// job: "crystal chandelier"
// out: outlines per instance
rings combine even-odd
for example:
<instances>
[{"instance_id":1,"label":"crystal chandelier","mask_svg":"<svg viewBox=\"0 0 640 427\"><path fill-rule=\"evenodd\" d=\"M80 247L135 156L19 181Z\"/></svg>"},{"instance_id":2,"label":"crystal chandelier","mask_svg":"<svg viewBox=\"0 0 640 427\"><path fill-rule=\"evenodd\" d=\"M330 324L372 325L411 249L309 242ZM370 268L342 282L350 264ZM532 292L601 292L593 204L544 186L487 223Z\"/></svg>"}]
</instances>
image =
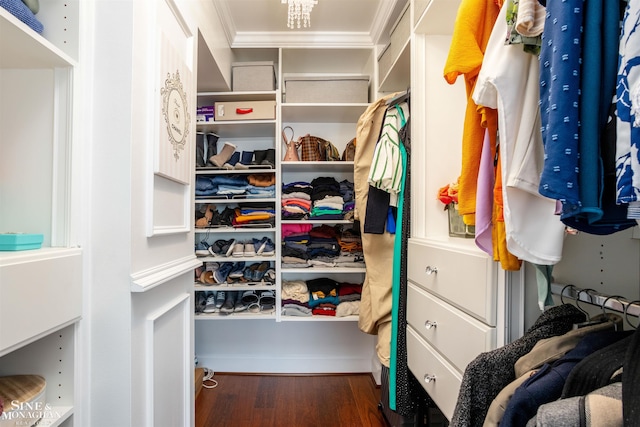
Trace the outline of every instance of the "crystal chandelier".
<instances>
[{"instance_id":1,"label":"crystal chandelier","mask_svg":"<svg viewBox=\"0 0 640 427\"><path fill-rule=\"evenodd\" d=\"M303 27L310 27L310 14L313 6L319 2L316 0L281 0L281 4L288 4L288 26L291 30L295 27L294 23L297 24L297 28L300 28L302 23Z\"/></svg>"}]
</instances>

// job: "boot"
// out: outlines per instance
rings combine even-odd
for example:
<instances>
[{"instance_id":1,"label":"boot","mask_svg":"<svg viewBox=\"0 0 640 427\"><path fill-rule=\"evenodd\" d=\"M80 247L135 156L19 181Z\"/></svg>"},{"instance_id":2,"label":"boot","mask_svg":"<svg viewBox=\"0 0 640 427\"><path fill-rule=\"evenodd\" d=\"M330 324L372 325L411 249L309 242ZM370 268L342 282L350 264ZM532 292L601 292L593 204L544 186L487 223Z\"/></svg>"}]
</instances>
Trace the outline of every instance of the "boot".
<instances>
[{"instance_id":1,"label":"boot","mask_svg":"<svg viewBox=\"0 0 640 427\"><path fill-rule=\"evenodd\" d=\"M205 135L201 132L196 132L196 167L204 167L206 163L205 160Z\"/></svg>"},{"instance_id":2,"label":"boot","mask_svg":"<svg viewBox=\"0 0 640 427\"><path fill-rule=\"evenodd\" d=\"M252 163L253 162L254 152L252 151L243 151L239 162L235 164L234 168L237 169L249 169L249 167Z\"/></svg>"},{"instance_id":3,"label":"boot","mask_svg":"<svg viewBox=\"0 0 640 427\"><path fill-rule=\"evenodd\" d=\"M213 156L217 154L217 144L219 136L213 133L206 133L205 136L205 153L204 158L209 159ZM209 161L207 161L207 166L215 166Z\"/></svg>"},{"instance_id":4,"label":"boot","mask_svg":"<svg viewBox=\"0 0 640 427\"><path fill-rule=\"evenodd\" d=\"M225 169L229 170L234 169L234 168L238 163L240 159L240 153L238 152L234 152L230 158L222 167Z\"/></svg>"},{"instance_id":5,"label":"boot","mask_svg":"<svg viewBox=\"0 0 640 427\"><path fill-rule=\"evenodd\" d=\"M267 154L267 150L255 150L254 153L254 161L251 163L254 165L261 165L263 160L265 160Z\"/></svg>"},{"instance_id":6,"label":"boot","mask_svg":"<svg viewBox=\"0 0 640 427\"><path fill-rule=\"evenodd\" d=\"M221 168L227 163L234 153L236 148L236 146L230 143L226 142L220 152L214 155L209 157L209 161L215 166Z\"/></svg>"},{"instance_id":7,"label":"boot","mask_svg":"<svg viewBox=\"0 0 640 427\"><path fill-rule=\"evenodd\" d=\"M265 158L261 161L260 165L270 166L271 168L275 168L275 149L267 149L265 154Z\"/></svg>"}]
</instances>

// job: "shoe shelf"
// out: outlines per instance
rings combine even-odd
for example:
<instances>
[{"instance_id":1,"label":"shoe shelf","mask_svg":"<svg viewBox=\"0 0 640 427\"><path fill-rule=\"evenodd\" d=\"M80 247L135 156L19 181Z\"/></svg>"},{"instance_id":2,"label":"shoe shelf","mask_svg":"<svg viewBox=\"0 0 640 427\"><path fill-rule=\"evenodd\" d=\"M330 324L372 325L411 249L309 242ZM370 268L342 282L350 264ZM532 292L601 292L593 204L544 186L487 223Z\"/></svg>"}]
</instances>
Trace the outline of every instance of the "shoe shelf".
<instances>
[{"instance_id":1,"label":"shoe shelf","mask_svg":"<svg viewBox=\"0 0 640 427\"><path fill-rule=\"evenodd\" d=\"M268 320L272 321L276 319L276 312L263 312L253 313L241 312L223 313L218 312L214 313L194 313L194 320L217 320L215 321L224 320Z\"/></svg>"},{"instance_id":2,"label":"shoe shelf","mask_svg":"<svg viewBox=\"0 0 640 427\"><path fill-rule=\"evenodd\" d=\"M340 316L325 316L321 315L303 316L293 316L281 315L280 318L281 321L292 322L315 322L319 321L338 322L356 322L360 319L358 315Z\"/></svg>"},{"instance_id":3,"label":"shoe shelf","mask_svg":"<svg viewBox=\"0 0 640 427\"><path fill-rule=\"evenodd\" d=\"M268 282L258 282L232 283L226 283L206 285L199 282L194 282L194 291L215 291L219 290L230 291L239 290L237 291L254 290L270 290L275 291L275 284Z\"/></svg>"},{"instance_id":4,"label":"shoe shelf","mask_svg":"<svg viewBox=\"0 0 640 427\"><path fill-rule=\"evenodd\" d=\"M247 169L225 169L212 167L210 168L205 167L196 169L196 175L214 175L247 174L263 174L274 173L277 171L273 168L265 168L263 167L257 168L251 166Z\"/></svg>"},{"instance_id":5,"label":"shoe shelf","mask_svg":"<svg viewBox=\"0 0 640 427\"><path fill-rule=\"evenodd\" d=\"M273 132L276 124L276 120L247 120L243 121L223 121L201 122L196 123L196 129L199 131L212 132L220 136L220 138L251 138L260 137Z\"/></svg>"},{"instance_id":6,"label":"shoe shelf","mask_svg":"<svg viewBox=\"0 0 640 427\"><path fill-rule=\"evenodd\" d=\"M275 261L275 255L257 255L249 257L242 257L238 256L234 257L232 256L228 257L207 255L209 256L197 256L197 261L208 262L219 262L217 263L226 262L244 262L249 263L265 261Z\"/></svg>"},{"instance_id":7,"label":"shoe shelf","mask_svg":"<svg viewBox=\"0 0 640 427\"><path fill-rule=\"evenodd\" d=\"M213 197L209 198L199 198L195 199L195 203L206 204L217 204L215 203L224 204L249 203L275 203L276 199L274 198L245 198L247 197L239 198L224 198Z\"/></svg>"},{"instance_id":8,"label":"shoe shelf","mask_svg":"<svg viewBox=\"0 0 640 427\"><path fill-rule=\"evenodd\" d=\"M275 227L268 226L260 227L236 227L229 226L225 227L217 227L195 228L194 230L196 234L206 234L229 233L254 233L271 232L275 232Z\"/></svg>"}]
</instances>

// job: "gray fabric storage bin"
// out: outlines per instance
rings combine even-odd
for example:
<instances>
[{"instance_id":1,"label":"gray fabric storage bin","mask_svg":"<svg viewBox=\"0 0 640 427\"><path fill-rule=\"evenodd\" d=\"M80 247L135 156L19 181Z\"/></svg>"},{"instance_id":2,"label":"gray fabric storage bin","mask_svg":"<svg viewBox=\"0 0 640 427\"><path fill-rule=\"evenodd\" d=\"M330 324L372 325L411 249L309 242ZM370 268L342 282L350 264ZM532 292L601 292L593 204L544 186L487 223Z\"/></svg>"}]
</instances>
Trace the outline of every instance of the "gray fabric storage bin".
<instances>
[{"instance_id":1,"label":"gray fabric storage bin","mask_svg":"<svg viewBox=\"0 0 640 427\"><path fill-rule=\"evenodd\" d=\"M232 91L270 91L275 90L275 70L274 63L270 61L260 61L256 62L236 62L232 63Z\"/></svg>"},{"instance_id":2,"label":"gray fabric storage bin","mask_svg":"<svg viewBox=\"0 0 640 427\"><path fill-rule=\"evenodd\" d=\"M285 94L285 102L290 103L365 103L369 102L368 96L369 76L363 75L348 75L287 74L283 75Z\"/></svg>"}]
</instances>

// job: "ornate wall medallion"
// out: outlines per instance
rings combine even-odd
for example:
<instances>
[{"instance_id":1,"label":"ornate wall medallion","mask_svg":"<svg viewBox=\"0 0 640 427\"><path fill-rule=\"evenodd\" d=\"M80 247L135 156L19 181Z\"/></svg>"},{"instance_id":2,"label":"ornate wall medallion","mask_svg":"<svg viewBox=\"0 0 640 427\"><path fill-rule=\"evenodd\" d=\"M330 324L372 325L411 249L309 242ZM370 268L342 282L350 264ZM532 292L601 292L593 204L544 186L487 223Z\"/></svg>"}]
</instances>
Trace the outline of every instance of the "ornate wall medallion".
<instances>
[{"instance_id":1,"label":"ornate wall medallion","mask_svg":"<svg viewBox=\"0 0 640 427\"><path fill-rule=\"evenodd\" d=\"M165 81L165 85L161 90L161 95L163 99L163 106L162 111L166 125L166 129L170 144L172 145L173 155L176 160L179 160L181 152L184 149L189 131L190 117L187 100L187 96L183 88L178 69L172 77L169 72Z\"/></svg>"}]
</instances>

